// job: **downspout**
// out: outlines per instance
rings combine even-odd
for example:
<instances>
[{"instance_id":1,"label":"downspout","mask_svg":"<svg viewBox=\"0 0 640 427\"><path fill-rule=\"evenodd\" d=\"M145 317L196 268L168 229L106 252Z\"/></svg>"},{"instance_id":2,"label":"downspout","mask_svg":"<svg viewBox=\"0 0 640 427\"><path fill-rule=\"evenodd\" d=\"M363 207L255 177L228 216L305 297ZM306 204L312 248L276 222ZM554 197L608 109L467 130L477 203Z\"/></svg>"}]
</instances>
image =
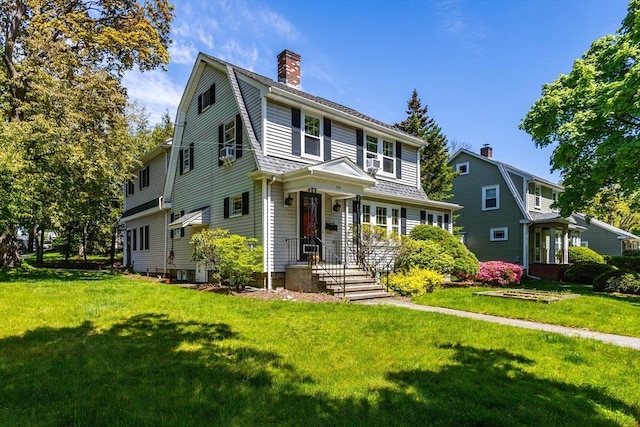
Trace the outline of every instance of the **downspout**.
<instances>
[{"instance_id":1,"label":"downspout","mask_svg":"<svg viewBox=\"0 0 640 427\"><path fill-rule=\"evenodd\" d=\"M273 260L273 256L272 252L273 246L272 213L272 185L276 180L275 174L268 183L267 188L267 289L272 291L272 280Z\"/></svg>"},{"instance_id":2,"label":"downspout","mask_svg":"<svg viewBox=\"0 0 640 427\"><path fill-rule=\"evenodd\" d=\"M164 245L163 266L163 278L166 278L167 272L167 263L168 251L167 253L168 245L167 239L168 225L168 212L165 211L164 220L165 225L164 228Z\"/></svg>"}]
</instances>

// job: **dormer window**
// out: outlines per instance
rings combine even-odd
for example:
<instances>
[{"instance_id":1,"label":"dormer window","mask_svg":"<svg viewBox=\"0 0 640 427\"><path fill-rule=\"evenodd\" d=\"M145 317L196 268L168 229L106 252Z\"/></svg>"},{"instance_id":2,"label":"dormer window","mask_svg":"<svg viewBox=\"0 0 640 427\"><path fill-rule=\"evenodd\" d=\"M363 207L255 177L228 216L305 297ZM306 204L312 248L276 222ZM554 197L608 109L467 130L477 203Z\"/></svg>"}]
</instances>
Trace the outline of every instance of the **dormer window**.
<instances>
[{"instance_id":1,"label":"dormer window","mask_svg":"<svg viewBox=\"0 0 640 427\"><path fill-rule=\"evenodd\" d=\"M395 173L395 143L374 136L368 135L366 137L366 159L376 159L381 161L381 172L392 175Z\"/></svg>"},{"instance_id":2,"label":"dormer window","mask_svg":"<svg viewBox=\"0 0 640 427\"><path fill-rule=\"evenodd\" d=\"M303 143L303 151L304 155L312 157L320 158L322 154L321 152L322 146L321 142L322 128L321 130L322 121L317 117L308 114L304 114L304 134L302 139Z\"/></svg>"}]
</instances>

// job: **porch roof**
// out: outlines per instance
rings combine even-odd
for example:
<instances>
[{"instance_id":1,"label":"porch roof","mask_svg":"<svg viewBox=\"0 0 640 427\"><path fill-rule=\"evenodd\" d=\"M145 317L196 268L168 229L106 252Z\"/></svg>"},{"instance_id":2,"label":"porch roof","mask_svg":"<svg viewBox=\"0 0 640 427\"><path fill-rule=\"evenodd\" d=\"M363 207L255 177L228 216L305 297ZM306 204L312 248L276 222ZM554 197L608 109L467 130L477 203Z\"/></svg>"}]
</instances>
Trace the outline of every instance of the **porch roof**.
<instances>
[{"instance_id":1,"label":"porch roof","mask_svg":"<svg viewBox=\"0 0 640 427\"><path fill-rule=\"evenodd\" d=\"M187 226L196 226L205 225L209 224L208 208L202 208L181 216L169 224L169 229L183 228Z\"/></svg>"}]
</instances>

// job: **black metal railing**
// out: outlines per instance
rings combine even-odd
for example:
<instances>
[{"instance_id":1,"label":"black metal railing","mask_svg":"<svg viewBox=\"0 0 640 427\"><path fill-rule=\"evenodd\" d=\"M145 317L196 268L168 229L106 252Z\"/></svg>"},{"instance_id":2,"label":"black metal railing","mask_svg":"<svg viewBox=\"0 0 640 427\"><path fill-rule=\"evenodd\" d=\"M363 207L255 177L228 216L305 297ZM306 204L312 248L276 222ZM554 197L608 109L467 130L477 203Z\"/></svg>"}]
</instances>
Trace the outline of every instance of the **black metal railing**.
<instances>
[{"instance_id":1,"label":"black metal railing","mask_svg":"<svg viewBox=\"0 0 640 427\"><path fill-rule=\"evenodd\" d=\"M295 264L306 263L311 268L324 272L325 278L330 284L342 287L343 295L346 290L346 273L347 263L343 256L332 249L327 244L317 237L307 237L303 238L286 238L289 264Z\"/></svg>"}]
</instances>

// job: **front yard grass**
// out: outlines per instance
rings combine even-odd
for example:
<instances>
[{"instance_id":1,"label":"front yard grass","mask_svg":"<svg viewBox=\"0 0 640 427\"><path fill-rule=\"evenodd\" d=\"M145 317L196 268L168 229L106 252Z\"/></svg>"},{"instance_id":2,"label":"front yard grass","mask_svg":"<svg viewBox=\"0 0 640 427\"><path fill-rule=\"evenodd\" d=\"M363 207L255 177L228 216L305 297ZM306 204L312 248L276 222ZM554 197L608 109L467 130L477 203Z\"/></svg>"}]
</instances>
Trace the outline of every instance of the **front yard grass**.
<instances>
[{"instance_id":1,"label":"front yard grass","mask_svg":"<svg viewBox=\"0 0 640 427\"><path fill-rule=\"evenodd\" d=\"M618 295L594 293L591 286L526 279L521 284L510 288L532 289L580 294L580 297L547 304L514 299L496 298L472 295L476 292L495 290L497 288L452 288L440 289L415 299L416 303L500 316L541 322L602 332L636 337L640 337L640 296Z\"/></svg>"},{"instance_id":2,"label":"front yard grass","mask_svg":"<svg viewBox=\"0 0 640 427\"><path fill-rule=\"evenodd\" d=\"M542 425L637 426L640 414L640 352L591 341L460 318L393 307L255 300L197 291L99 272L33 270L25 272L0 272L0 426L89 425L229 425L342 426L433 425Z\"/></svg>"}]
</instances>

